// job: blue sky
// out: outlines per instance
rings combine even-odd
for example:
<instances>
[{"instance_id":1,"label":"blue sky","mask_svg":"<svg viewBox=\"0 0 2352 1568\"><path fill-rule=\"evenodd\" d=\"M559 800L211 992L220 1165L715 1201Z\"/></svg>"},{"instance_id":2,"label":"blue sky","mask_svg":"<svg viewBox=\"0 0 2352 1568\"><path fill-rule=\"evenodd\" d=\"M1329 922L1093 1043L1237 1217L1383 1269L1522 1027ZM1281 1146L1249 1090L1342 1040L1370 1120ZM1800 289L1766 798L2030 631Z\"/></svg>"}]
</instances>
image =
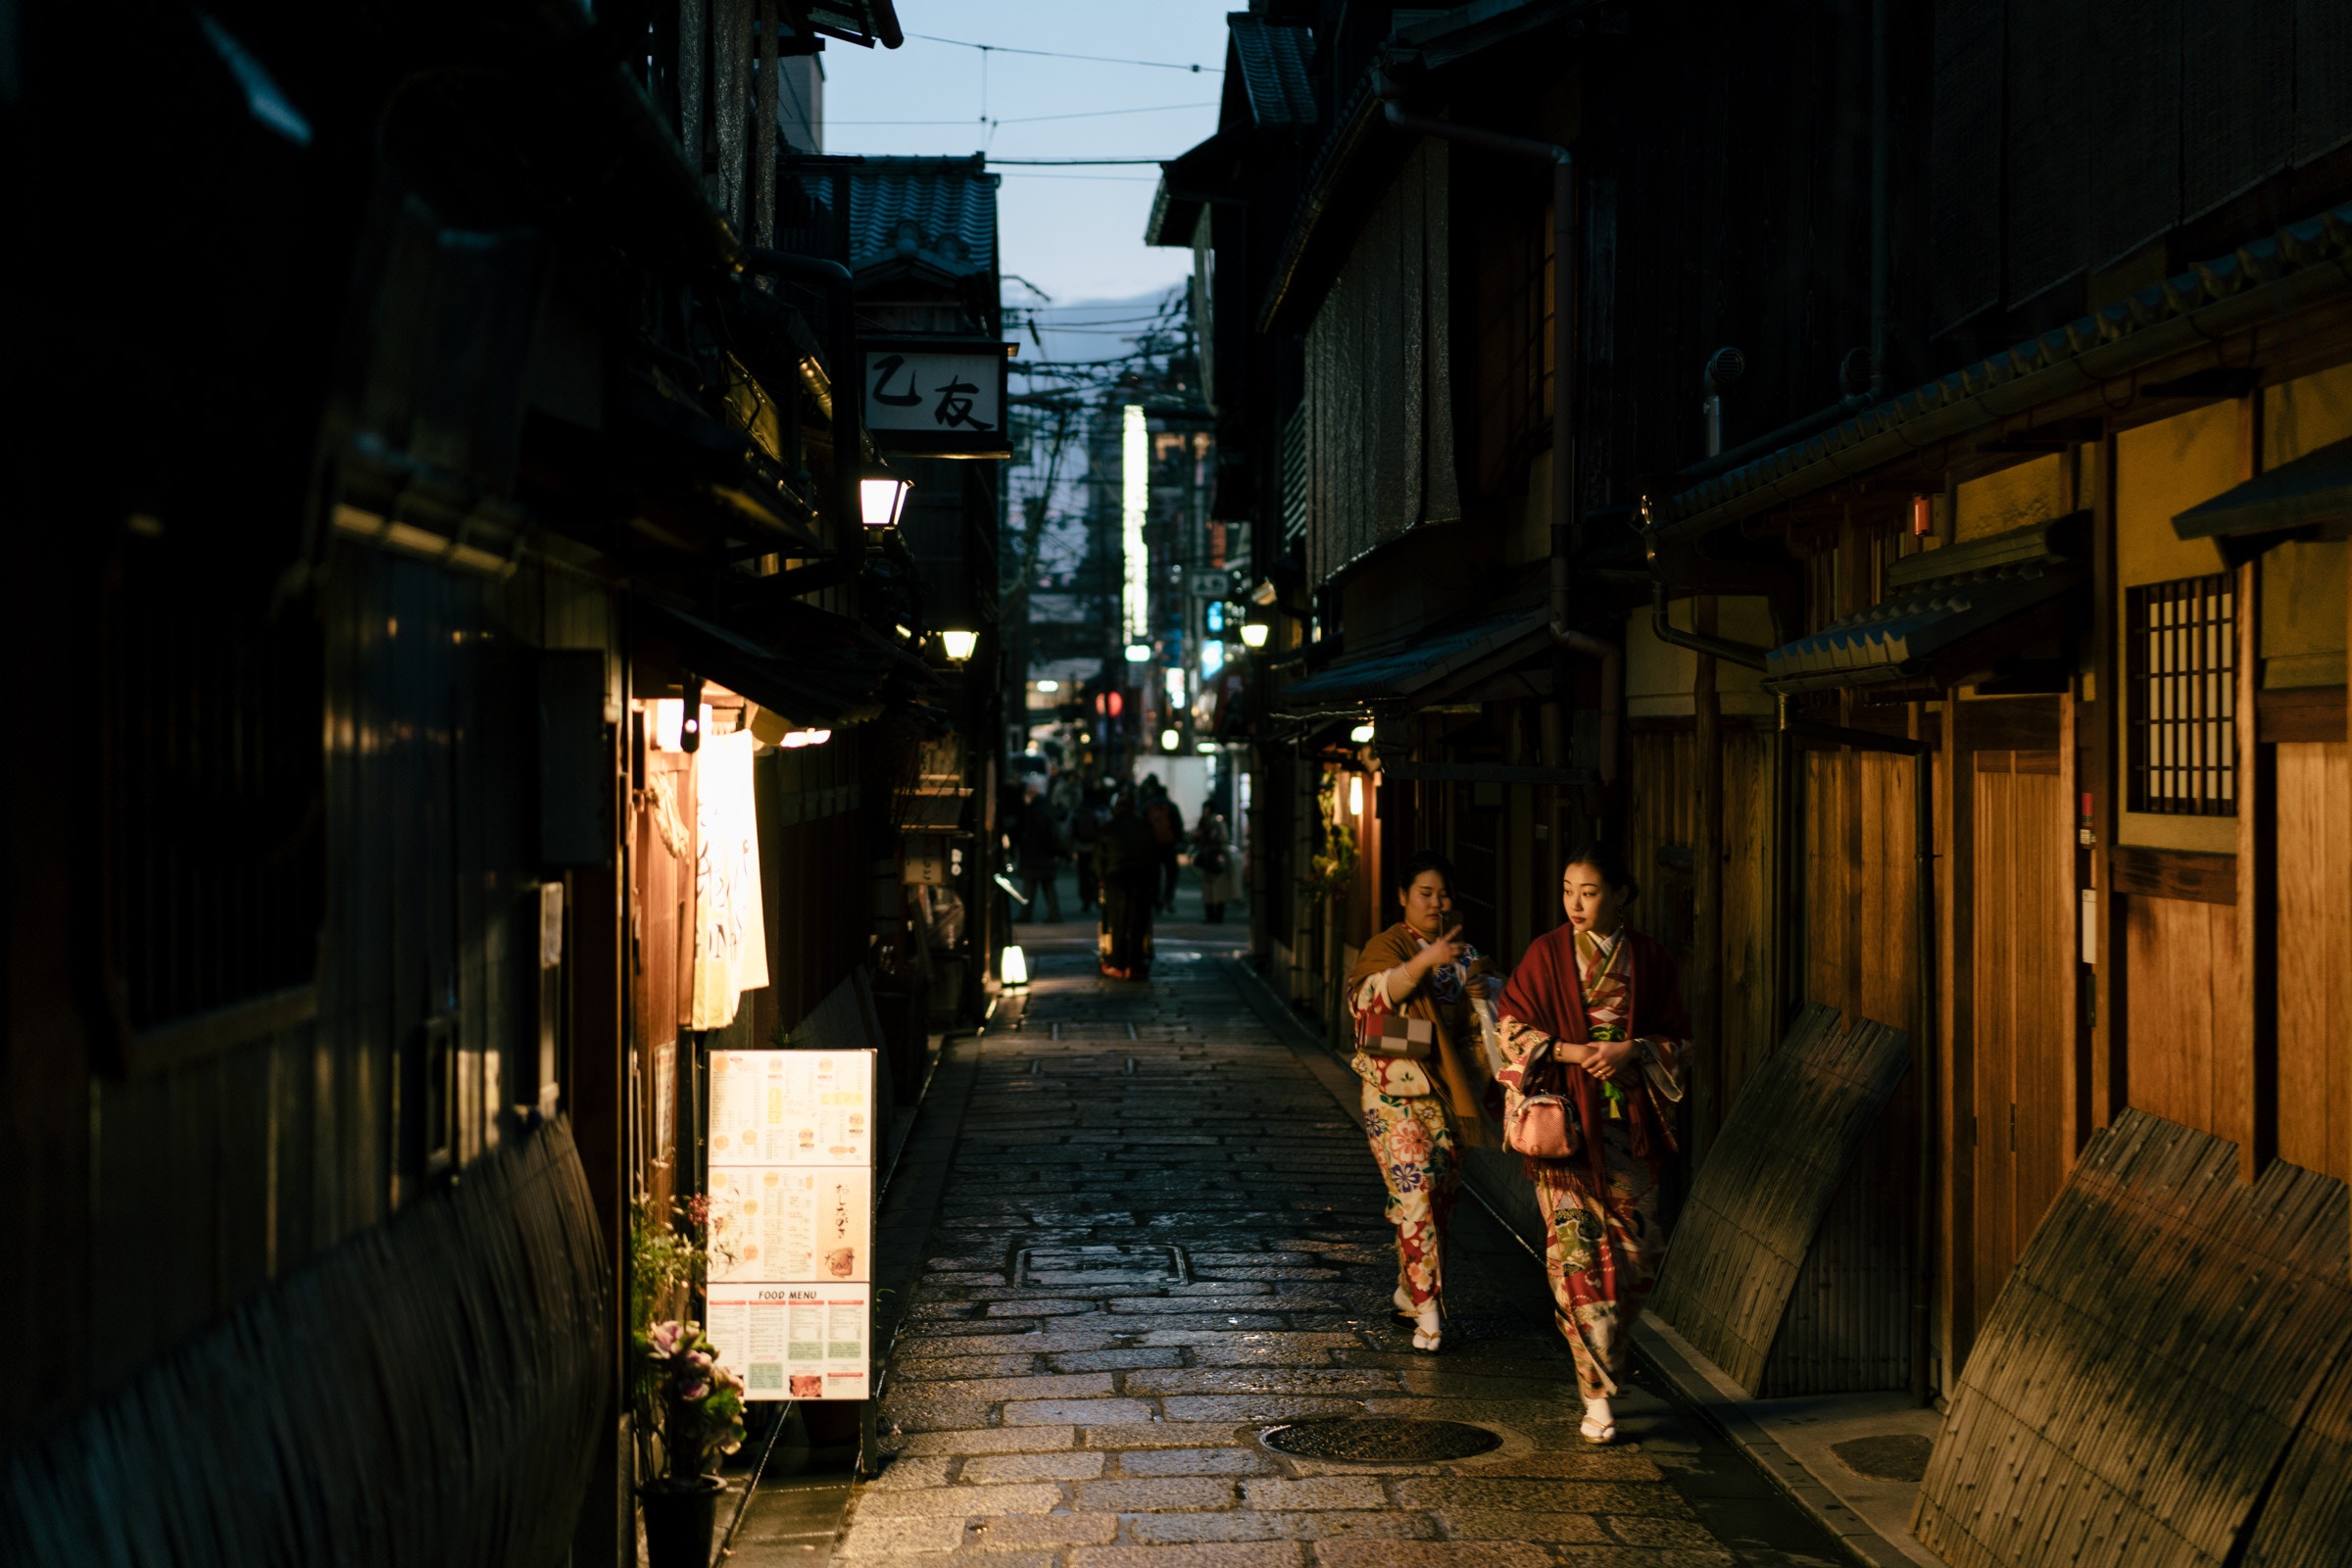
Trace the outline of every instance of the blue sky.
<instances>
[{"instance_id":1,"label":"blue sky","mask_svg":"<svg viewBox=\"0 0 2352 1568\"><path fill-rule=\"evenodd\" d=\"M826 151L835 153L960 155L981 149L1001 158L1171 158L1214 131L1229 0L898 0L897 12L908 38L896 52L830 44L826 50ZM1148 247L1141 240L1157 174L1151 167L1026 168L1001 168L1001 249L1003 270L1045 291L1057 307L1085 301L1132 301L1180 282L1190 273L1190 252ZM1001 52L1013 48L1200 66L1200 73ZM999 47L988 51L932 41L918 33ZM1006 302L1034 302L1034 296L1008 280ZM1056 358L1080 348L1055 342Z\"/></svg>"}]
</instances>

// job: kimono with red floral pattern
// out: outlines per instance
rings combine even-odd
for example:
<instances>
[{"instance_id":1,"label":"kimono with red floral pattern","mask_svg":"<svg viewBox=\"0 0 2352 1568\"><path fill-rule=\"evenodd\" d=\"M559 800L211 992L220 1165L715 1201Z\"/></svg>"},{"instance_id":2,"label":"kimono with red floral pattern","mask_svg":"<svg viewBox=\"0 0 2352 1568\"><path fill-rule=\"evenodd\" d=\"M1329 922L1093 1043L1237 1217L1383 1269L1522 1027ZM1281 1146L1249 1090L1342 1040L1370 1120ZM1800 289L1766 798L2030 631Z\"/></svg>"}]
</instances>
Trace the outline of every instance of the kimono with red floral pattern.
<instances>
[{"instance_id":1,"label":"kimono with red floral pattern","mask_svg":"<svg viewBox=\"0 0 2352 1568\"><path fill-rule=\"evenodd\" d=\"M1633 1325L1653 1287L1664 1239L1658 1212L1659 1169L1672 1147L1673 1108L1686 1087L1680 1057L1690 1028L1668 954L1660 944L1626 927L1605 937L1563 927L1533 943L1500 1004L1499 1034L1507 1130L1523 1110L1522 1073L1539 1045L1637 1039L1638 1056L1607 1085L1594 1085L1578 1065L1568 1067L1586 1146L1571 1159L1526 1161L1546 1225L1546 1270L1560 1327L1575 1359L1581 1393L1589 1399L1614 1395L1626 1371Z\"/></svg>"}]
</instances>

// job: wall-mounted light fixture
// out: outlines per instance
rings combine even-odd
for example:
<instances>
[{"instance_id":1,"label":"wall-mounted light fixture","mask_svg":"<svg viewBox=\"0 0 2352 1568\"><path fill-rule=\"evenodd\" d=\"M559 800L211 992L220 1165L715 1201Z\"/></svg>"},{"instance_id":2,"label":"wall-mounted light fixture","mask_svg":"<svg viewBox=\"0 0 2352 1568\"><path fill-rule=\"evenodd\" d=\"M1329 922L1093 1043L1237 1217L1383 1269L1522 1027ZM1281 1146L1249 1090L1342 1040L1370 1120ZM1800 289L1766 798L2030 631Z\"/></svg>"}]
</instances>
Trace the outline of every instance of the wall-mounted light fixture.
<instances>
[{"instance_id":1,"label":"wall-mounted light fixture","mask_svg":"<svg viewBox=\"0 0 2352 1568\"><path fill-rule=\"evenodd\" d=\"M1041 679L1034 682L1034 687L1040 694L1055 694L1059 688L1058 680L1052 679Z\"/></svg>"},{"instance_id":2,"label":"wall-mounted light fixture","mask_svg":"<svg viewBox=\"0 0 2352 1568\"><path fill-rule=\"evenodd\" d=\"M1364 809L1363 776L1358 773L1349 775L1348 800L1348 810L1351 815L1361 816Z\"/></svg>"},{"instance_id":3,"label":"wall-mounted light fixture","mask_svg":"<svg viewBox=\"0 0 2352 1568\"><path fill-rule=\"evenodd\" d=\"M969 660L975 651L978 635L976 630L964 628L942 629L939 634L944 652L952 662L962 662Z\"/></svg>"},{"instance_id":4,"label":"wall-mounted light fixture","mask_svg":"<svg viewBox=\"0 0 2352 1568\"><path fill-rule=\"evenodd\" d=\"M1361 744L1369 742L1374 738L1375 727L1369 719L1353 727L1349 733L1350 742Z\"/></svg>"},{"instance_id":5,"label":"wall-mounted light fixture","mask_svg":"<svg viewBox=\"0 0 2352 1568\"><path fill-rule=\"evenodd\" d=\"M699 752L703 736L705 709L703 705L705 682L701 676L691 675L685 678L678 750L690 754Z\"/></svg>"},{"instance_id":6,"label":"wall-mounted light fixture","mask_svg":"<svg viewBox=\"0 0 2352 1568\"><path fill-rule=\"evenodd\" d=\"M860 470L859 495L861 521L868 528L889 528L899 525L911 484L879 461L865 465Z\"/></svg>"},{"instance_id":7,"label":"wall-mounted light fixture","mask_svg":"<svg viewBox=\"0 0 2352 1568\"><path fill-rule=\"evenodd\" d=\"M1026 989L1029 984L1029 973L1023 949L1017 945L1008 945L1002 950L1000 960L1000 979L1004 988L1009 990Z\"/></svg>"},{"instance_id":8,"label":"wall-mounted light fixture","mask_svg":"<svg viewBox=\"0 0 2352 1568\"><path fill-rule=\"evenodd\" d=\"M1264 620L1253 617L1241 624L1240 635L1245 646L1251 650L1258 650L1265 647L1269 639L1270 627Z\"/></svg>"}]
</instances>

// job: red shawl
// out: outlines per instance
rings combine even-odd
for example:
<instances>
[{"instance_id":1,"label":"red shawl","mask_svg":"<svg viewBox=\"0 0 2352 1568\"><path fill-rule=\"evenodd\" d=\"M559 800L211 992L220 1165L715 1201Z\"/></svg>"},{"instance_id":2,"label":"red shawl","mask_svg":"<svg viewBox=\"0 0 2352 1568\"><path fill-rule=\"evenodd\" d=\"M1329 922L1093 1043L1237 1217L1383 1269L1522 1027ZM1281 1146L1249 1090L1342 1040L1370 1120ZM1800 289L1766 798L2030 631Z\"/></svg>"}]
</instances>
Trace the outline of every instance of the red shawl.
<instances>
[{"instance_id":1,"label":"red shawl","mask_svg":"<svg viewBox=\"0 0 2352 1568\"><path fill-rule=\"evenodd\" d=\"M1573 927L1566 923L1531 943L1503 992L1497 1012L1559 1041L1590 1045ZM1627 1038L1663 1037L1680 1043L1689 1040L1690 1018L1679 993L1674 961L1663 944L1627 927L1621 940L1627 942ZM1632 1152L1656 1168L1674 1149L1675 1140L1638 1069L1619 1074ZM1606 1164L1599 1133L1606 1119L1600 1082L1572 1064L1564 1070L1569 1093L1576 1106L1598 1195L1608 1192Z\"/></svg>"}]
</instances>

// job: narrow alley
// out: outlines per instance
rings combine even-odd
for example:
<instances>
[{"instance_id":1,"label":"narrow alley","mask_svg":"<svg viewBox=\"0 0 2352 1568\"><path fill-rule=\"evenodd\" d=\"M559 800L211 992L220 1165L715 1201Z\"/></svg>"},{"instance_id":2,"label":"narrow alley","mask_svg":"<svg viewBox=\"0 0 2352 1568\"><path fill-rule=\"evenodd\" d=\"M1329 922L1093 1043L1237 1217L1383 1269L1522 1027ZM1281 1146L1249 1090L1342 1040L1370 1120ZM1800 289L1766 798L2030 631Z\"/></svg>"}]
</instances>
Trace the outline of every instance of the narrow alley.
<instances>
[{"instance_id":1,"label":"narrow alley","mask_svg":"<svg viewBox=\"0 0 2352 1568\"><path fill-rule=\"evenodd\" d=\"M1601 1452L1578 1441L1576 1389L1535 1260L1466 1198L1446 1292L1452 1313L1443 1353L1422 1356L1388 1316L1396 1260L1375 1173L1351 1109L1356 1080L1310 1044L1296 1044L1230 949L1165 947L1149 985L1101 981L1086 952L1058 943L1036 949L1037 980L967 1052L977 1064L951 1165L893 1353L881 1417L891 1463L858 1495L837 1555L853 1563L945 1554L1083 1568L1292 1564L1806 1563L1837 1560L1829 1544L1713 1434L1641 1390L1620 1404L1628 1443ZM1500 1438L1494 1450L1455 1462L1348 1462L1290 1457L1263 1440L1282 1424L1358 1415L1470 1423Z\"/></svg>"}]
</instances>

